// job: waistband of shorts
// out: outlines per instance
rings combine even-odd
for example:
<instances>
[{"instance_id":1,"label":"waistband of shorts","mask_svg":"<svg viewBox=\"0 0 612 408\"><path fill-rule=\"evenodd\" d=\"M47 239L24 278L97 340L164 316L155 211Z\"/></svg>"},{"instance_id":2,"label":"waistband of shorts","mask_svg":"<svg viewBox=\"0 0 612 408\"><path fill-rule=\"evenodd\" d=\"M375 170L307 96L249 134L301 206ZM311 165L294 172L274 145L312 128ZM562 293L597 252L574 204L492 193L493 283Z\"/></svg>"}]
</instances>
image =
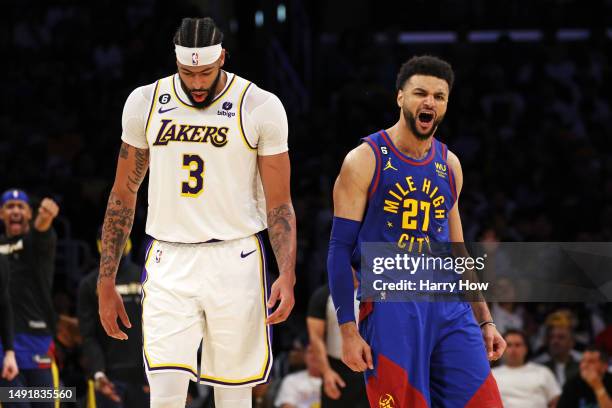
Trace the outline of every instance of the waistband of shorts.
<instances>
[{"instance_id":1,"label":"waistband of shorts","mask_svg":"<svg viewBox=\"0 0 612 408\"><path fill-rule=\"evenodd\" d=\"M206 241L196 242L181 242L161 240L156 238L152 237L153 240L159 242L163 244L167 244L180 246L184 245L185 246L193 246L213 244L234 242L237 241L254 236L260 236L264 232L262 231L255 233L255 234L233 239L227 240L222 240L214 238Z\"/></svg>"},{"instance_id":2,"label":"waistband of shorts","mask_svg":"<svg viewBox=\"0 0 612 408\"><path fill-rule=\"evenodd\" d=\"M170 241L155 239L152 240L164 244L166 244L178 246L205 246L211 244L216 244L226 242L230 242L233 240L223 241L225 240L212 239L207 241L197 242L182 242Z\"/></svg>"}]
</instances>

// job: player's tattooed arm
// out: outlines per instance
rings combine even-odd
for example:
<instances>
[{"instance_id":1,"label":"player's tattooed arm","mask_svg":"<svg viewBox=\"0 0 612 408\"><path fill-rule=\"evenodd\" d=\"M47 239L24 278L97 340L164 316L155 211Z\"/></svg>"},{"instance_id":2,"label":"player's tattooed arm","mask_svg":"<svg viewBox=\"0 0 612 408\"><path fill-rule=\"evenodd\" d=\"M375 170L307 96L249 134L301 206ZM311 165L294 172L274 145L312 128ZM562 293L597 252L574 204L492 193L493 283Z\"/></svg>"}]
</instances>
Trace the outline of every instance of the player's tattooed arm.
<instances>
[{"instance_id":1,"label":"player's tattooed arm","mask_svg":"<svg viewBox=\"0 0 612 408\"><path fill-rule=\"evenodd\" d=\"M281 154L266 156L260 156L258 160L258 166L265 194L267 210L268 230L270 240L279 268L280 276L272 285L267 306L272 309L279 299L280 303L273 313L268 316L265 323L272 324L279 323L287 319L295 303L293 289L295 284L296 240L296 220L290 194L290 167L289 156L287 152Z\"/></svg>"},{"instance_id":2,"label":"player's tattooed arm","mask_svg":"<svg viewBox=\"0 0 612 408\"><path fill-rule=\"evenodd\" d=\"M267 156L259 156L258 165L266 199L268 230L270 240L278 265L280 273L289 275L293 281L294 277L296 252L296 220L290 194L290 165L288 152L275 155Z\"/></svg>"},{"instance_id":3,"label":"player's tattooed arm","mask_svg":"<svg viewBox=\"0 0 612 408\"><path fill-rule=\"evenodd\" d=\"M291 273L295 270L296 250L296 226L295 213L291 202L274 207L267 212L268 230L271 244L281 273Z\"/></svg>"},{"instance_id":4,"label":"player's tattooed arm","mask_svg":"<svg viewBox=\"0 0 612 408\"><path fill-rule=\"evenodd\" d=\"M119 154L115 181L109 197L102 232L99 280L108 279L114 280L123 251L133 224L137 194L139 188L147 172L150 152L146 149L139 149L122 142Z\"/></svg>"}]
</instances>

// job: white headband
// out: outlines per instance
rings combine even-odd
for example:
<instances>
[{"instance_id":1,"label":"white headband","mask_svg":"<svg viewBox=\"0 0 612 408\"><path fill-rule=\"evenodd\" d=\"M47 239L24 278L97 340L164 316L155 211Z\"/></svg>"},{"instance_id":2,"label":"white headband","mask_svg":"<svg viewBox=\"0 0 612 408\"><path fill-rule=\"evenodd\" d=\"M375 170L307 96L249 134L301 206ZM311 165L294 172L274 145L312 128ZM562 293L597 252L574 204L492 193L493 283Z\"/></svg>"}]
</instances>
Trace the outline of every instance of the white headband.
<instances>
[{"instance_id":1,"label":"white headband","mask_svg":"<svg viewBox=\"0 0 612 408\"><path fill-rule=\"evenodd\" d=\"M175 45L175 50L177 59L181 64L191 66L200 66L212 64L218 60L222 51L222 46L220 43L215 45L198 48L191 48Z\"/></svg>"}]
</instances>

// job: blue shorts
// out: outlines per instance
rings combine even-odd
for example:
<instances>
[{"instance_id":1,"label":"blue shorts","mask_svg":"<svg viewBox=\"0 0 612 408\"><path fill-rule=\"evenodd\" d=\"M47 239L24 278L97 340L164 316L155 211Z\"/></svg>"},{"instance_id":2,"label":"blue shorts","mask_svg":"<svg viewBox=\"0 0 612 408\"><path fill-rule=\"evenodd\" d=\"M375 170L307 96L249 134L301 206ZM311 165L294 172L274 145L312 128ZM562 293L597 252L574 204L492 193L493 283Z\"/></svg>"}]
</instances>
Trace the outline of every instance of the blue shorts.
<instances>
[{"instance_id":1,"label":"blue shorts","mask_svg":"<svg viewBox=\"0 0 612 408\"><path fill-rule=\"evenodd\" d=\"M37 335L31 334L17 333L14 339L14 348L16 360L19 369L49 369L51 366L54 350L53 338L48 335ZM0 343L0 358L3 358L4 352Z\"/></svg>"},{"instance_id":2,"label":"blue shorts","mask_svg":"<svg viewBox=\"0 0 612 408\"><path fill-rule=\"evenodd\" d=\"M367 370L365 374L368 398L371 407L386 408L464 407L475 408L497 408L503 406L496 383L491 372L481 331L474 318L471 307L467 302L365 302L361 304L360 331L362 336L372 349L375 370Z\"/></svg>"}]
</instances>

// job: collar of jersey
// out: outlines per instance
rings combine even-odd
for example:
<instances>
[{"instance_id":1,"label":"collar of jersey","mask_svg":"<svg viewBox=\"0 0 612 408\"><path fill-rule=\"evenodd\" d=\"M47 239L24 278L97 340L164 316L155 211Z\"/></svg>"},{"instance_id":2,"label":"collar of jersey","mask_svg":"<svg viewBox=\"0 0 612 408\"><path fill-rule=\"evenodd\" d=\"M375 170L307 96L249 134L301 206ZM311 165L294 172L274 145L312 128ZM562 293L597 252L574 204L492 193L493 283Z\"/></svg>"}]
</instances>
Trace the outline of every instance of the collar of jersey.
<instances>
[{"instance_id":1,"label":"collar of jersey","mask_svg":"<svg viewBox=\"0 0 612 408\"><path fill-rule=\"evenodd\" d=\"M433 158L435 154L436 146L436 139L432 137L432 144L427 156L422 159L418 159L412 158L406 155L397 148L386 131L383 129L379 132L387 144L395 154L397 156L403 161L412 165L418 166L422 166L430 163Z\"/></svg>"},{"instance_id":2,"label":"collar of jersey","mask_svg":"<svg viewBox=\"0 0 612 408\"><path fill-rule=\"evenodd\" d=\"M192 108L197 109L189 101L189 99L180 84L179 74L177 73L172 76L172 89L176 97L182 104ZM218 101L222 97L223 97L232 85L235 79L235 74L224 71L227 76L227 80L225 86L221 92L214 98L212 103L207 107L210 107Z\"/></svg>"}]
</instances>

